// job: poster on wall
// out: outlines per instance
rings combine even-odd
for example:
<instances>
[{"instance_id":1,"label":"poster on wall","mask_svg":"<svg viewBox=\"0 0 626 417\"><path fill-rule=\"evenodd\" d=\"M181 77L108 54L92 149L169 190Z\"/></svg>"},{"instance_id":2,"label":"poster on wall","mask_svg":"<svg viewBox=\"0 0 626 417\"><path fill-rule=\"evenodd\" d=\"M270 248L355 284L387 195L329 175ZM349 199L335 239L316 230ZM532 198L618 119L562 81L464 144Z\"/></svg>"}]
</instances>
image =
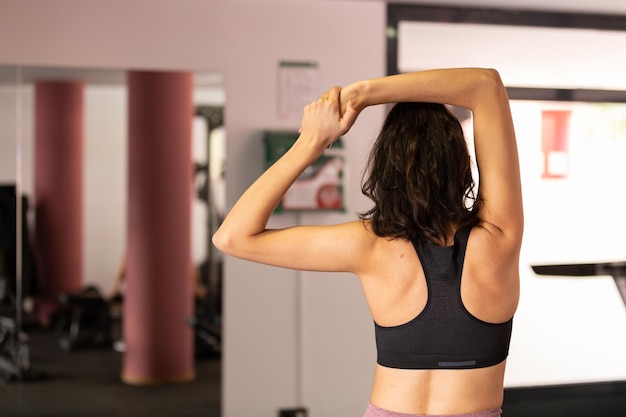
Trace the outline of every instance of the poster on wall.
<instances>
[{"instance_id":1,"label":"poster on wall","mask_svg":"<svg viewBox=\"0 0 626 417\"><path fill-rule=\"evenodd\" d=\"M292 210L344 210L343 180L344 158L342 141L339 137L331 147L304 171L286 193L276 210L278 212ZM284 132L268 131L264 133L265 161L266 168L270 166L278 159L291 147L298 137L298 132Z\"/></svg>"},{"instance_id":2,"label":"poster on wall","mask_svg":"<svg viewBox=\"0 0 626 417\"><path fill-rule=\"evenodd\" d=\"M283 61L279 63L278 74L278 108L277 110L279 119L300 121L304 107L311 102L318 99L321 95L320 86L319 71L317 63L313 62L301 62Z\"/></svg>"}]
</instances>

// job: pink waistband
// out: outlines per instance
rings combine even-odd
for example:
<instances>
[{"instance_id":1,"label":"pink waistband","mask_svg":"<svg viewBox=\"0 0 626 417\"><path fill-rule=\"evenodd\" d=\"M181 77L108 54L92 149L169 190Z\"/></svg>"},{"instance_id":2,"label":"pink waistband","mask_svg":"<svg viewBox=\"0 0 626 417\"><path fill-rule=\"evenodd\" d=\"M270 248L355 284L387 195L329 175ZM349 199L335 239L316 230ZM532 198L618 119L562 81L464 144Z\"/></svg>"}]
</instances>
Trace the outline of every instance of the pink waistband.
<instances>
[{"instance_id":1,"label":"pink waistband","mask_svg":"<svg viewBox=\"0 0 626 417\"><path fill-rule=\"evenodd\" d=\"M380 408L370 403L367 408L364 417L501 417L502 410L498 408L490 410L461 414L435 415L411 414L396 412Z\"/></svg>"}]
</instances>

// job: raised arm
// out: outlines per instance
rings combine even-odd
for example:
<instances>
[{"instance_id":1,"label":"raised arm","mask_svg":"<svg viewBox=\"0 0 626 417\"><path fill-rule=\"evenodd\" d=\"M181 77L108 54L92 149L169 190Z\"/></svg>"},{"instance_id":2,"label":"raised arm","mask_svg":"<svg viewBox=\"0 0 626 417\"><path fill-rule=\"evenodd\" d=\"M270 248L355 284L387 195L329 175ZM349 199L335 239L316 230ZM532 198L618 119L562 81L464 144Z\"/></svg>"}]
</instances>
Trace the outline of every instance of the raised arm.
<instances>
[{"instance_id":1,"label":"raised arm","mask_svg":"<svg viewBox=\"0 0 626 417\"><path fill-rule=\"evenodd\" d=\"M341 244L340 240L349 238L350 233L346 233L343 227L302 227L273 230L267 229L267 223L272 213L288 189L308 166L315 161L330 144L349 129L356 117L356 112L350 107L342 117L339 113L339 95L340 87L335 87L323 98L305 106L299 137L293 146L261 176L254 182L235 204L213 237L213 242L217 248L230 255L257 262L296 269L335 270L345 270L350 268L332 261L341 258L337 252L351 246Z\"/></svg>"},{"instance_id":2,"label":"raised arm","mask_svg":"<svg viewBox=\"0 0 626 417\"><path fill-rule=\"evenodd\" d=\"M479 198L483 203L479 216L486 226L518 246L521 241L523 226L523 213L519 166L516 142L507 93L497 72L491 69L468 68L423 71L396 75L353 83L344 88L341 93L341 102L344 109L349 99L358 113L368 106L387 103L406 102L430 102L448 104L468 108L473 112L475 150L479 174Z\"/></svg>"}]
</instances>

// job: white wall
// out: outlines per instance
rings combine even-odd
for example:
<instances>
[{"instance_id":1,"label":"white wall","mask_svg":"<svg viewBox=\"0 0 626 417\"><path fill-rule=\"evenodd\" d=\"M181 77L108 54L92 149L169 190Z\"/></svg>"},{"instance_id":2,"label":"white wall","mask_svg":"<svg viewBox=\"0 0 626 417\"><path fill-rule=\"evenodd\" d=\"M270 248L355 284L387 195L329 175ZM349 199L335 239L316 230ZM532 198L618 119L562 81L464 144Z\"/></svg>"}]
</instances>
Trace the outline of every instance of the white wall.
<instances>
[{"instance_id":1,"label":"white wall","mask_svg":"<svg viewBox=\"0 0 626 417\"><path fill-rule=\"evenodd\" d=\"M297 122L280 120L276 115L276 77L279 60L317 61L323 86L342 85L353 80L385 75L385 6L382 1L266 0L191 0L167 1L114 0L86 2L78 0L37 1L33 0L0 0L0 64L184 69L221 72L225 75L228 199L231 204L263 169L261 132L266 129L297 129ZM266 267L227 257L225 267L225 351L223 359L223 416L275 416L278 408L302 404L308 407L313 417L362 415L366 404L374 366L373 326L356 280L349 275L304 273ZM384 114L382 109L367 109L345 140L348 184L346 214L286 214L272 218L273 227L311 222L331 223L350 219L366 205L358 186L367 148L365 144L373 138ZM512 381L542 381L536 358L547 341L536 339L534 324L541 320L527 303L520 312L531 318L518 320L509 370Z\"/></svg>"},{"instance_id":2,"label":"white wall","mask_svg":"<svg viewBox=\"0 0 626 417\"><path fill-rule=\"evenodd\" d=\"M361 415L366 405L373 372L373 360L371 323L355 278L347 276L323 276L254 265L228 257L225 267L226 271L224 292L226 296L225 313L226 351L224 357L224 415L235 417L244 415L275 416L278 408L302 404L308 407L312 416ZM250 3L241 8L240 28L246 28L247 36L235 38L229 46L242 60L230 66L226 74L227 88L226 122L228 139L228 196L232 203L263 168L261 130L275 128L297 128L297 122L287 122L276 119L277 65L280 60L316 61L319 65L322 86L341 85L355 79L384 75L384 5L379 3L300 1L285 2L279 7ZM380 110L372 109L370 117L364 117L345 141L349 167L348 213L344 215L281 215L273 218L273 226L290 225L300 222L334 222L352 218L360 200L357 184L363 160L363 142L370 139L380 119ZM302 294L302 312L297 309L298 294ZM300 345L307 346L301 351L295 348Z\"/></svg>"},{"instance_id":3,"label":"white wall","mask_svg":"<svg viewBox=\"0 0 626 417\"><path fill-rule=\"evenodd\" d=\"M125 256L126 248L127 158L127 96L125 86L91 86L87 85L85 89L85 100L84 107L85 113L84 180L84 234L85 244L83 268L85 285L96 285L107 295L118 271L120 263Z\"/></svg>"},{"instance_id":4,"label":"white wall","mask_svg":"<svg viewBox=\"0 0 626 417\"><path fill-rule=\"evenodd\" d=\"M615 140L603 131L609 120L592 114L594 109L588 108L583 111L591 114L591 126L583 126L575 110L571 120L569 140L570 166L568 178L542 180L541 127L541 110L552 110L564 107L556 103L516 102L512 104L519 144L525 205L526 226L521 261L522 297L515 324L515 335L512 343L507 384L515 386L626 380L626 359L623 354L626 348L626 309L612 278L607 276L589 277L548 277L534 274L529 265L620 261L626 259L623 237L626 233L626 220L623 215L624 195L619 190L621 179L626 177L626 130L622 129L622 138ZM622 106L622 124L624 119L624 106Z\"/></svg>"}]
</instances>

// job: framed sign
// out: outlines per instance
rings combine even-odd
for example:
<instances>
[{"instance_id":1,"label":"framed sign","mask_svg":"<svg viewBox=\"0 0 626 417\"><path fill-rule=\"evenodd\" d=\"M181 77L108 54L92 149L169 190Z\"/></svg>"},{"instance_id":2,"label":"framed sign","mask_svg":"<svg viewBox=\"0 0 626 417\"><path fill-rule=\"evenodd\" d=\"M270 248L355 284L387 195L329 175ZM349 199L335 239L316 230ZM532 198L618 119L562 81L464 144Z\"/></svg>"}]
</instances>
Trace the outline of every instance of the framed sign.
<instances>
[{"instance_id":1,"label":"framed sign","mask_svg":"<svg viewBox=\"0 0 626 417\"><path fill-rule=\"evenodd\" d=\"M345 162L343 154L343 145L340 137L329 149L304 171L286 193L276 210L277 212L291 210L344 210L343 171ZM279 159L295 142L298 136L298 132L283 132L269 131L264 133L266 169Z\"/></svg>"}]
</instances>

